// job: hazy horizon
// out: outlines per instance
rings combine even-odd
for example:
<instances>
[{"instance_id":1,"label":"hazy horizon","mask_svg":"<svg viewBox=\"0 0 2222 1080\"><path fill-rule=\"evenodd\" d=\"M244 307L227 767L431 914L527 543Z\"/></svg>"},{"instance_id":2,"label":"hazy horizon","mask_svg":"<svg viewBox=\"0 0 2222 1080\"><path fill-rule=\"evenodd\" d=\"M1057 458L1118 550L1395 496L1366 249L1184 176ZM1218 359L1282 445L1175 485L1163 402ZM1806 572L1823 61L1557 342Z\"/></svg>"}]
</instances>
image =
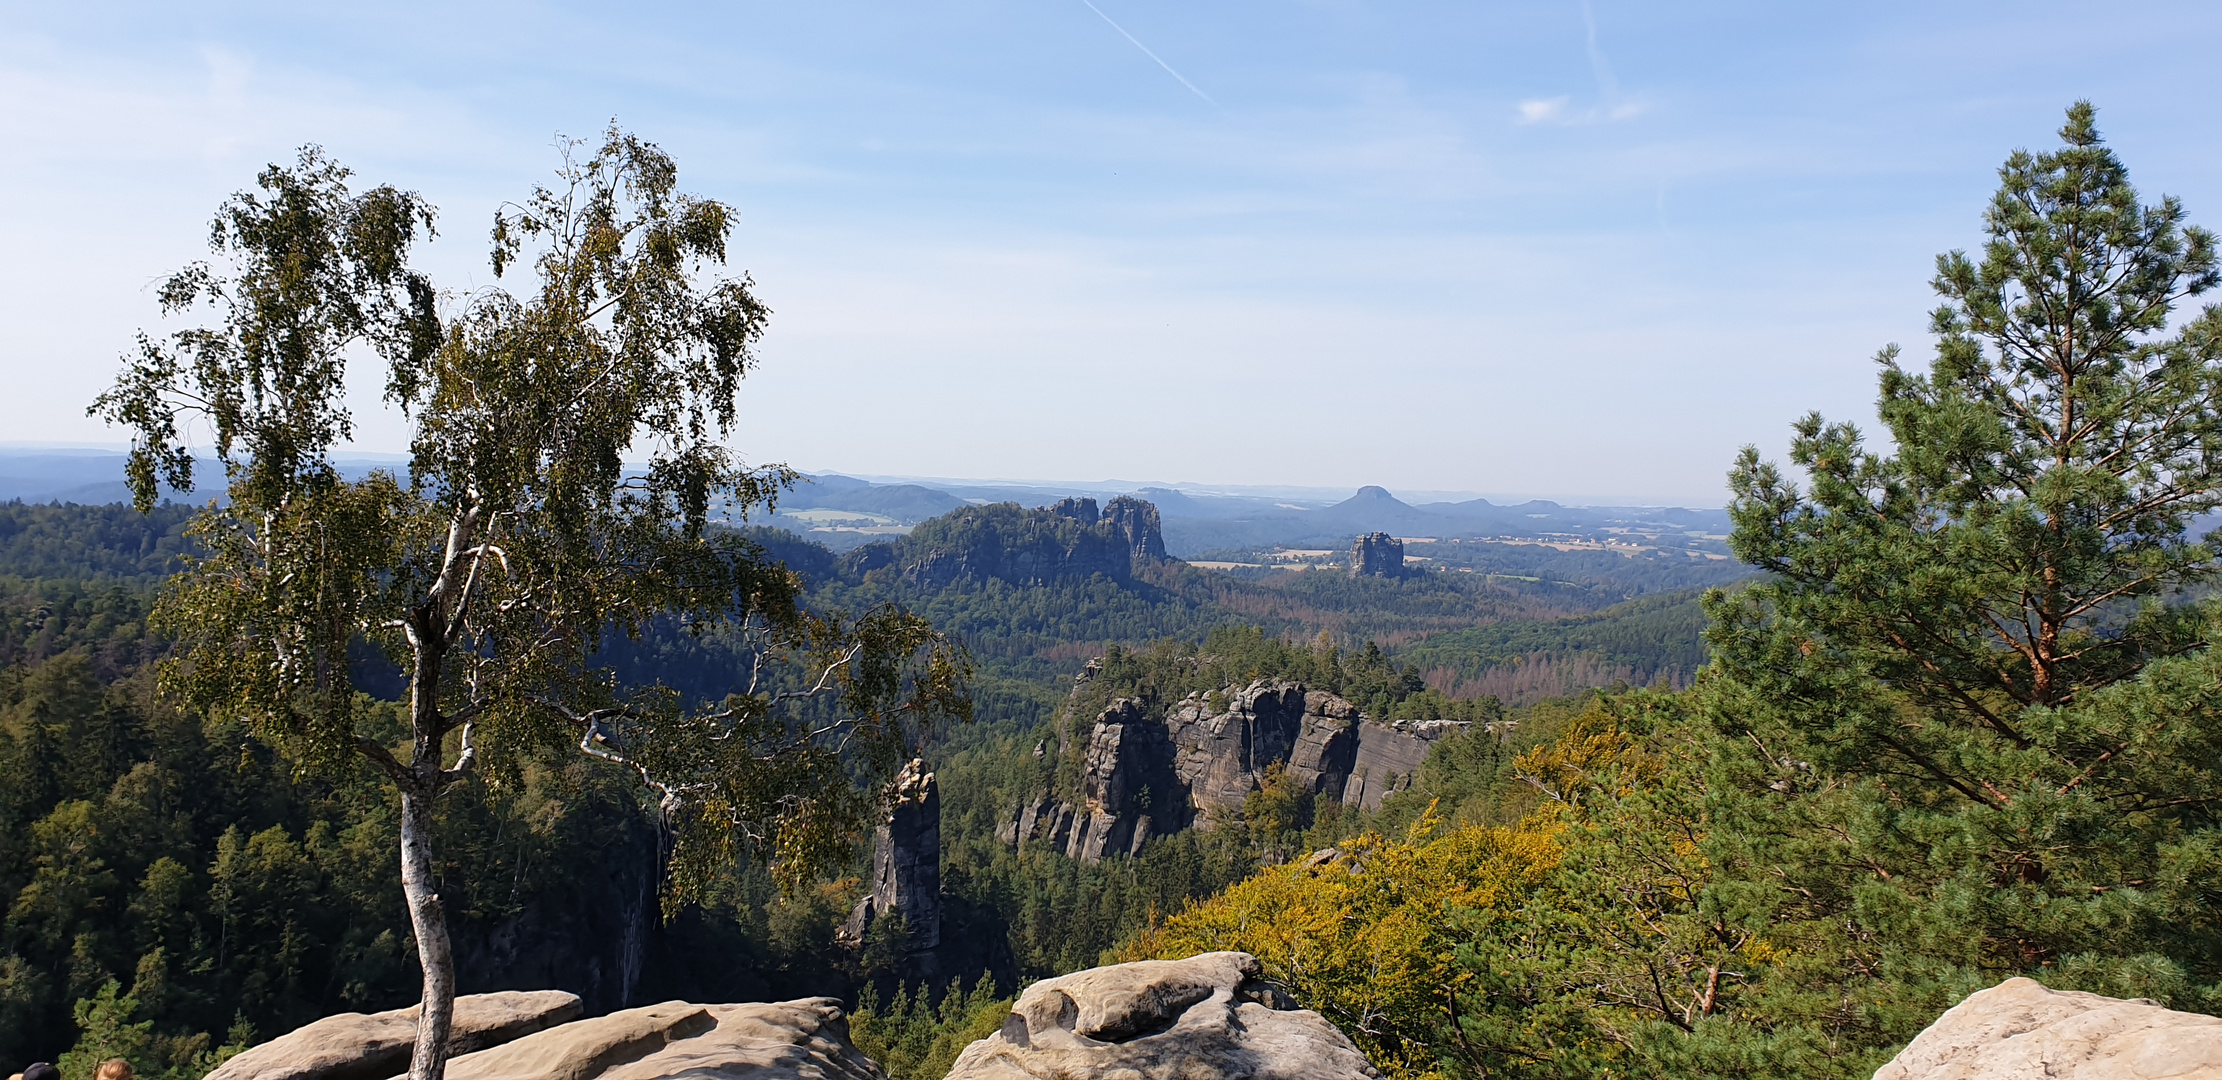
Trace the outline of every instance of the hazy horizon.
<instances>
[{"instance_id":1,"label":"hazy horizon","mask_svg":"<svg viewBox=\"0 0 2222 1080\"><path fill-rule=\"evenodd\" d=\"M205 252L209 215L263 166L315 141L369 183L416 188L441 208L440 235L418 259L448 289L487 286L484 234L494 207L551 178L556 132L593 137L611 117L675 154L683 189L728 201L738 211L730 271L751 273L774 312L734 445L749 458L848 473L1199 478L1200 484L1548 494L1718 504L1735 451L1752 443L1778 458L1792 419L1812 409L1872 428L1873 352L1893 340L1924 362L1934 255L1975 245L1997 166L2013 148L2051 145L2067 103L2086 96L2147 199L2182 196L2190 222L2222 226L2222 119L2203 107L2200 44L2222 25L2222 9L2176 2L2115 6L2103 20L2070 3L1812 9L1756 4L1246 2L1212 5L988 1L933 7L858 4L319 8L291 5L9 4L0 53L10 154L0 217L19 255L0 271L1 358L15 392L0 402L0 429L26 441L114 438L83 415L141 329L162 333L151 284ZM403 441L364 373L359 448L393 453Z\"/></svg>"},{"instance_id":2,"label":"hazy horizon","mask_svg":"<svg viewBox=\"0 0 2222 1080\"><path fill-rule=\"evenodd\" d=\"M1018 490L1053 490L1131 492L1149 488L1174 489L1190 495L1223 495L1248 498L1286 498L1328 503L1351 497L1360 487L1382 486L1398 499L1412 505L1485 499L1500 506L1541 499L1569 506L1629 506L1715 508L1716 504L1664 495L1626 495L1537 492L1488 492L1464 490L1397 489L1377 484L1337 487L1297 484L1225 484L1191 480L1125 479L1107 477L1102 479L928 476L816 469L785 463L810 476L839 475L878 484L918 484L926 486L1006 487ZM99 455L127 453L128 442L0 440L0 455L22 452ZM407 454L350 449L334 455L337 461L406 462Z\"/></svg>"}]
</instances>

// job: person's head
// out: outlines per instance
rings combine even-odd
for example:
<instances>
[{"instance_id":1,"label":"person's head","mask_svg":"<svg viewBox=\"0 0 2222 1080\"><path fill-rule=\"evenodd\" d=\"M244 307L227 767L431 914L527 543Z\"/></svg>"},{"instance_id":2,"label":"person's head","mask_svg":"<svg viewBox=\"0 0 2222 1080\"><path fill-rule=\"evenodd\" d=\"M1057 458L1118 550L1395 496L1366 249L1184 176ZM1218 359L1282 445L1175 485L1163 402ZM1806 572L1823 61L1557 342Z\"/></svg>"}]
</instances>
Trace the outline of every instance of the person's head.
<instances>
[{"instance_id":1,"label":"person's head","mask_svg":"<svg viewBox=\"0 0 2222 1080\"><path fill-rule=\"evenodd\" d=\"M98 1067L95 1074L95 1080L134 1080L134 1073L131 1065L122 1058L113 1058L102 1062Z\"/></svg>"},{"instance_id":2,"label":"person's head","mask_svg":"<svg viewBox=\"0 0 2222 1080\"><path fill-rule=\"evenodd\" d=\"M51 1063L39 1062L26 1067L21 1075L23 1080L60 1080L59 1070Z\"/></svg>"}]
</instances>

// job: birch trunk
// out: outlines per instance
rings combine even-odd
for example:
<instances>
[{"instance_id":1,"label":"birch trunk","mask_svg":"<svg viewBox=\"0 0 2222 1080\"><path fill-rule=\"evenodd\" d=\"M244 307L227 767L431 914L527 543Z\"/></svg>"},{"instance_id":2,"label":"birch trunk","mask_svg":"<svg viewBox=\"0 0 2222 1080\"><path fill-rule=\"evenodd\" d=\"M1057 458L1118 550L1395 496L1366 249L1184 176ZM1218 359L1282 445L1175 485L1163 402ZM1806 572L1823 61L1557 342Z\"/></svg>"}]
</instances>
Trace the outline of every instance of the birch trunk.
<instances>
[{"instance_id":1,"label":"birch trunk","mask_svg":"<svg viewBox=\"0 0 2222 1080\"><path fill-rule=\"evenodd\" d=\"M455 988L451 945L442 902L435 886L431 832L433 793L406 790L402 791L401 842L401 873L403 889L417 943L423 981L417 1037L407 1080L443 1080L450 1044Z\"/></svg>"}]
</instances>

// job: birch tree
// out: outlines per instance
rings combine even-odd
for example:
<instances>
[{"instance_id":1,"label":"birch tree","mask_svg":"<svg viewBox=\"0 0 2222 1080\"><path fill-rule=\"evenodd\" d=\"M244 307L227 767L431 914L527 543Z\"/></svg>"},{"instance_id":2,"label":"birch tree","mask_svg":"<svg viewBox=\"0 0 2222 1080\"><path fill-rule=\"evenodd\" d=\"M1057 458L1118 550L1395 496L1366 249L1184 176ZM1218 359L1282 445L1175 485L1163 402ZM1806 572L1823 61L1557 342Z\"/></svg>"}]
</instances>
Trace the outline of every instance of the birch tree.
<instances>
[{"instance_id":1,"label":"birch tree","mask_svg":"<svg viewBox=\"0 0 2222 1080\"><path fill-rule=\"evenodd\" d=\"M212 259L172 274L157 292L166 315L206 320L160 338L142 334L136 356L91 411L136 433L128 474L139 507L194 484L194 441L202 438L224 470L229 498L203 512L193 530L203 552L164 591L156 620L181 643L160 677L165 692L210 714L241 717L306 768L346 769L358 757L399 794L400 876L425 981L411 1080L439 1080L444 1072L456 984L430 835L434 802L459 784L513 781L532 755L582 752L637 773L674 835L667 911L737 856L760 857L793 882L838 858L857 830L875 777L891 775L925 727L969 715L964 658L922 618L889 606L849 616L806 611L798 578L713 520L771 506L792 473L743 465L724 445L737 428L736 395L769 316L747 277L706 277L726 261L731 209L678 191L672 158L613 125L598 143L570 143L555 182L496 212L490 257L497 281L526 275L532 287L443 295L407 259L436 216L422 196L383 186L355 195L347 171L313 147L222 205L211 230ZM746 659L722 702L688 703L661 686L622 685L600 650L614 635L737 629ZM413 438L407 470L344 478L331 455L354 431L345 396L349 363L376 362ZM395 746L365 735L350 668L367 649L384 653L407 676L409 737Z\"/></svg>"}]
</instances>

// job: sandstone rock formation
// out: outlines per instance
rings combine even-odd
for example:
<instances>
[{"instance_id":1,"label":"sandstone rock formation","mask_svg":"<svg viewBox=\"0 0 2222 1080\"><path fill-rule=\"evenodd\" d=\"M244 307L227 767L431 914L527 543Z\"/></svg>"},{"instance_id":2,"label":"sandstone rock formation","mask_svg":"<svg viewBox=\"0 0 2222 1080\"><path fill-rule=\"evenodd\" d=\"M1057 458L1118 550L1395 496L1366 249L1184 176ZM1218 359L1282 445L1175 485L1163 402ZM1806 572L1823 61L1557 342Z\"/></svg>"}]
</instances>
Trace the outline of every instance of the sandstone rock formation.
<instances>
[{"instance_id":1,"label":"sandstone rock formation","mask_svg":"<svg viewBox=\"0 0 2222 1080\"><path fill-rule=\"evenodd\" d=\"M1406 574L1402 541L1382 531L1358 536L1353 545L1350 563L1350 574L1354 577L1366 576L1396 578Z\"/></svg>"},{"instance_id":2,"label":"sandstone rock formation","mask_svg":"<svg viewBox=\"0 0 2222 1080\"><path fill-rule=\"evenodd\" d=\"M660 1080L680 1076L705 1080L883 1080L880 1068L849 1044L845 1015L835 999L817 998L770 1004L702 1005L672 1002L580 1020L578 997L555 991L471 995L457 998L455 1051L446 1071L450 1080ZM210 1080L380 1080L405 1074L415 1031L415 1008L377 1014L345 1014L325 1018L241 1054L210 1074Z\"/></svg>"},{"instance_id":3,"label":"sandstone rock formation","mask_svg":"<svg viewBox=\"0 0 2222 1080\"><path fill-rule=\"evenodd\" d=\"M452 1059L448 1067L449 1080L658 1080L683 1076L696 1080L804 1080L881 1080L882 1072L849 1043L845 1015L835 998L814 998L771 1004L700 1005L670 1002L559 1026L493 1049Z\"/></svg>"},{"instance_id":4,"label":"sandstone rock formation","mask_svg":"<svg viewBox=\"0 0 2222 1080\"><path fill-rule=\"evenodd\" d=\"M1049 507L1050 512L1058 516L1074 518L1084 526L1095 526L1101 517L1095 499L1087 497L1067 497Z\"/></svg>"},{"instance_id":5,"label":"sandstone rock formation","mask_svg":"<svg viewBox=\"0 0 2222 1080\"><path fill-rule=\"evenodd\" d=\"M1137 852L1148 839L1212 823L1213 814L1237 811L1275 764L1316 797L1371 809L1409 782L1438 738L1469 726L1460 722L1389 724L1367 719L1345 698L1287 681L1261 680L1232 694L1217 708L1214 695L1191 694L1157 718L1136 699L1115 699L1099 716L1082 750L1081 794L1078 804L1061 804L1044 794L1022 809L1005 834L1020 847L1041 841L1082 861L1095 862L1107 854Z\"/></svg>"},{"instance_id":6,"label":"sandstone rock formation","mask_svg":"<svg viewBox=\"0 0 2222 1080\"><path fill-rule=\"evenodd\" d=\"M418 1008L412 1007L373 1014L347 1013L325 1017L233 1057L209 1075L207 1080L379 1080L406 1071L416 1036ZM482 1051L577 1019L583 1014L579 997L560 991L507 991L457 997L451 1032L451 1052L459 1055Z\"/></svg>"},{"instance_id":7,"label":"sandstone rock formation","mask_svg":"<svg viewBox=\"0 0 2222 1080\"><path fill-rule=\"evenodd\" d=\"M2015 978L1972 995L1948 1011L1874 1074L1876 1080L2008 1080L2027 1076L2065 1080L2142 1080L2165 1077L2175 1080L2222 1080L2222 1018L2172 1011L2145 999L2122 1000L2089 993L2051 990L2030 978Z\"/></svg>"},{"instance_id":8,"label":"sandstone rock formation","mask_svg":"<svg viewBox=\"0 0 2222 1080\"><path fill-rule=\"evenodd\" d=\"M1093 498L1068 498L1048 508L1028 509L1012 503L968 507L920 524L912 534L898 541L867 545L843 558L847 572L858 576L885 572L917 584L938 588L960 581L1000 580L1027 586L1099 575L1129 581L1137 565L1166 558L1160 519L1154 504L1121 496L1099 511Z\"/></svg>"},{"instance_id":9,"label":"sandstone rock formation","mask_svg":"<svg viewBox=\"0 0 2222 1080\"><path fill-rule=\"evenodd\" d=\"M839 934L844 941L860 944L873 920L898 916L905 921L912 951L930 950L939 945L941 927L939 849L940 808L935 774L926 771L922 760L913 760L900 771L890 790L889 806L875 832L869 893L860 899Z\"/></svg>"},{"instance_id":10,"label":"sandstone rock formation","mask_svg":"<svg viewBox=\"0 0 2222 1080\"><path fill-rule=\"evenodd\" d=\"M1152 1080L1213 1080L1220 1077L1268 1080L1354 1080L1379 1076L1347 1038L1316 1012L1295 1009L1278 990L1263 982L1258 961L1247 953L1219 952L1176 961L1148 961L1098 968L1035 983L1020 996L1000 1032L963 1050L947 1080L1016 1080L1095 1076L1130 1076Z\"/></svg>"},{"instance_id":11,"label":"sandstone rock formation","mask_svg":"<svg viewBox=\"0 0 2222 1080\"><path fill-rule=\"evenodd\" d=\"M1113 499L1103 508L1102 521L1111 532L1125 541L1132 558L1137 561L1162 561L1167 559L1159 510L1152 502L1129 496L1121 496Z\"/></svg>"}]
</instances>

